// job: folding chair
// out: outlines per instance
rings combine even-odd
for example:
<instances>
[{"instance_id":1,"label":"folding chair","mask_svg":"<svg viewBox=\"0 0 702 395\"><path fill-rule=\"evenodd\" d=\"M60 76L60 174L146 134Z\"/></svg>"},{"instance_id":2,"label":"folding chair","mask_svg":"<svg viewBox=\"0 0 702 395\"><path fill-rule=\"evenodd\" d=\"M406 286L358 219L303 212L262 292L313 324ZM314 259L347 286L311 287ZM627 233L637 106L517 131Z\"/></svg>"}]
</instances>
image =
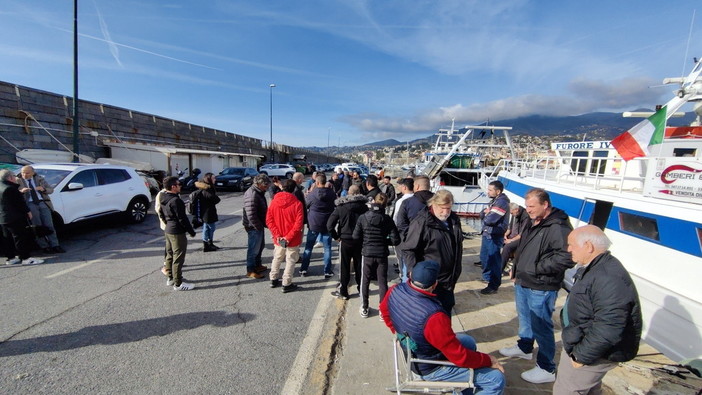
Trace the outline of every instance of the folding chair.
<instances>
[{"instance_id":1,"label":"folding chair","mask_svg":"<svg viewBox=\"0 0 702 395\"><path fill-rule=\"evenodd\" d=\"M426 360L414 357L410 345L409 337L404 335L399 335L393 338L395 381L395 386L386 388L389 391L396 392L396 394L407 393L456 393L468 388L474 388L473 377L474 379L474 373L473 369L469 369L470 373L469 380L464 382L430 381L423 380L420 376L412 371L412 364L419 363L448 366L457 366L449 361ZM406 339L403 346L403 339Z\"/></svg>"}]
</instances>

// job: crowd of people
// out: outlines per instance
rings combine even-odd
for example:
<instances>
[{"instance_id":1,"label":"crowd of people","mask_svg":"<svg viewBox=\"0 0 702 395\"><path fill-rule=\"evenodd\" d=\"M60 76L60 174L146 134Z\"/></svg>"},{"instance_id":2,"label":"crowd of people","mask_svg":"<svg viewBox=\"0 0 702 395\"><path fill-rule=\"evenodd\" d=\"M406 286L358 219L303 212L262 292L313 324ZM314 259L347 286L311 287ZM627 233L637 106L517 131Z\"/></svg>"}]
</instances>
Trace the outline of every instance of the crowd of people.
<instances>
[{"instance_id":1,"label":"crowd of people","mask_svg":"<svg viewBox=\"0 0 702 395\"><path fill-rule=\"evenodd\" d=\"M360 298L359 315L365 319L372 313L368 284L378 281L378 316L402 342L408 342L417 357L427 360L447 360L455 363L455 368L421 363L413 369L416 374L430 381L461 381L473 370L476 393L502 393L505 385L504 368L496 358L476 351L476 340L466 334L454 334L450 319L455 303L454 289L462 271L463 232L459 218L452 210L454 196L447 190L431 191L427 176L397 179L397 189L390 178L370 175L364 180L356 173L334 173L329 181L324 173L316 173L307 184L302 172L282 181L259 173L244 196L242 224L247 234L246 278L270 280L270 288L281 287L283 294L298 289L293 271L299 262L299 276L319 275L331 280L335 275L332 259L332 241L338 242L340 277L332 296L345 301L351 297L351 273ZM480 259L483 280L487 285L480 293L487 296L498 292L506 273L514 284L515 307L519 324L516 345L498 350L502 356L532 360L537 345L535 366L520 375L530 383L554 383L554 394L600 393L602 377L618 363L635 358L643 326L637 290L623 266L609 251L610 242L602 230L590 224L573 230L566 212L552 205L548 192L535 187L524 195L525 208L510 202L500 181L492 181L486 193L492 200L479 217L482 221ZM63 252L51 224L50 186L27 165L18 177L9 170L0 170L0 224L2 228L2 250L9 264L37 264L43 261L30 255L38 247L47 252ZM188 243L186 235L196 236L195 228L202 226L203 252L217 251L213 236L216 229L218 198L213 173L207 173L197 183L187 205L181 198L181 183L176 176L164 178L163 189L155 198L155 207L165 238L163 274L167 277L167 285L180 292L195 289L182 275ZM561 312L563 350L557 365L553 317L557 295L567 269L578 265L574 285ZM267 228L274 246L270 272L262 261ZM319 273L310 268L312 250L318 244L323 248L323 268ZM393 265L400 279L399 284L388 289L388 276ZM30 231L38 225L53 231L41 238ZM394 248L397 261L389 265L390 247Z\"/></svg>"}]
</instances>

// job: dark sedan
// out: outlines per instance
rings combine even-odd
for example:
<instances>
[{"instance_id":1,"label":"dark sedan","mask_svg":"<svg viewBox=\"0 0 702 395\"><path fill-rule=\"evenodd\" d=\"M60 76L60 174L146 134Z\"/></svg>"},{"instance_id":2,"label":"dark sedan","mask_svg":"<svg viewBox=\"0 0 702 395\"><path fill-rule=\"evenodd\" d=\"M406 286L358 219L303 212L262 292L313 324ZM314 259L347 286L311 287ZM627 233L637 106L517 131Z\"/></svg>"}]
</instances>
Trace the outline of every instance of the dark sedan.
<instances>
[{"instance_id":1,"label":"dark sedan","mask_svg":"<svg viewBox=\"0 0 702 395\"><path fill-rule=\"evenodd\" d=\"M240 167L230 167L225 169L216 176L216 188L221 189L225 189L237 191L244 191L252 185L253 179L258 173L254 168Z\"/></svg>"}]
</instances>

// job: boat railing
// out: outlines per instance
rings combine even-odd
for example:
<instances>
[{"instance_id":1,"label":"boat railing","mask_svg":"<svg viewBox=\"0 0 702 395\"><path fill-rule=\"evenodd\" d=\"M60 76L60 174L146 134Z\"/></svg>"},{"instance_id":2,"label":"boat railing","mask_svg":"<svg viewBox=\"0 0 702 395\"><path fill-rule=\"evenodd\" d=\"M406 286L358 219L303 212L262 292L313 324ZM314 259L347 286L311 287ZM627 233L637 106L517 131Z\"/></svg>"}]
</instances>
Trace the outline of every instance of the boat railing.
<instances>
[{"instance_id":1,"label":"boat railing","mask_svg":"<svg viewBox=\"0 0 702 395\"><path fill-rule=\"evenodd\" d=\"M596 190L603 189L614 190L620 192L641 192L644 188L646 161L641 159L637 159L627 162L620 158L563 156L549 156L531 160L501 160L497 167L518 175L522 177L529 177L557 183L587 188ZM497 175L483 182L486 186L492 179L496 179Z\"/></svg>"}]
</instances>

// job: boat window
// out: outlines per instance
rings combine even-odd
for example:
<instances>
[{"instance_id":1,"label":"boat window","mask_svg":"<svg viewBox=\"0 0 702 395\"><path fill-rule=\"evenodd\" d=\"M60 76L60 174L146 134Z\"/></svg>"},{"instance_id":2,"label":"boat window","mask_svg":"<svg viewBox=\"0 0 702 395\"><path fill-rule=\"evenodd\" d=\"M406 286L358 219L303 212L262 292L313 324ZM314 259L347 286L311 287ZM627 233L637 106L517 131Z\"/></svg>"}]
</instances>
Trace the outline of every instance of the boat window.
<instances>
[{"instance_id":1,"label":"boat window","mask_svg":"<svg viewBox=\"0 0 702 395\"><path fill-rule=\"evenodd\" d=\"M587 163L588 151L574 151L572 154L573 159L571 161L571 169L577 174L585 174L587 167Z\"/></svg>"},{"instance_id":2,"label":"boat window","mask_svg":"<svg viewBox=\"0 0 702 395\"><path fill-rule=\"evenodd\" d=\"M623 212L619 212L619 216L620 228L624 231L632 233L650 239L658 241L660 240L657 222L656 219L646 217L634 214Z\"/></svg>"},{"instance_id":3,"label":"boat window","mask_svg":"<svg viewBox=\"0 0 702 395\"><path fill-rule=\"evenodd\" d=\"M696 157L696 152L697 150L693 148L674 148L673 151L673 156L676 157Z\"/></svg>"},{"instance_id":4,"label":"boat window","mask_svg":"<svg viewBox=\"0 0 702 395\"><path fill-rule=\"evenodd\" d=\"M589 221L589 224L593 224L603 230L605 229L610 214L613 206L612 202L596 200L594 209Z\"/></svg>"},{"instance_id":5,"label":"boat window","mask_svg":"<svg viewBox=\"0 0 702 395\"><path fill-rule=\"evenodd\" d=\"M608 151L594 151L592 157L590 168L590 174L595 175L604 175L607 161L603 159L595 159L598 158L608 158Z\"/></svg>"}]
</instances>

